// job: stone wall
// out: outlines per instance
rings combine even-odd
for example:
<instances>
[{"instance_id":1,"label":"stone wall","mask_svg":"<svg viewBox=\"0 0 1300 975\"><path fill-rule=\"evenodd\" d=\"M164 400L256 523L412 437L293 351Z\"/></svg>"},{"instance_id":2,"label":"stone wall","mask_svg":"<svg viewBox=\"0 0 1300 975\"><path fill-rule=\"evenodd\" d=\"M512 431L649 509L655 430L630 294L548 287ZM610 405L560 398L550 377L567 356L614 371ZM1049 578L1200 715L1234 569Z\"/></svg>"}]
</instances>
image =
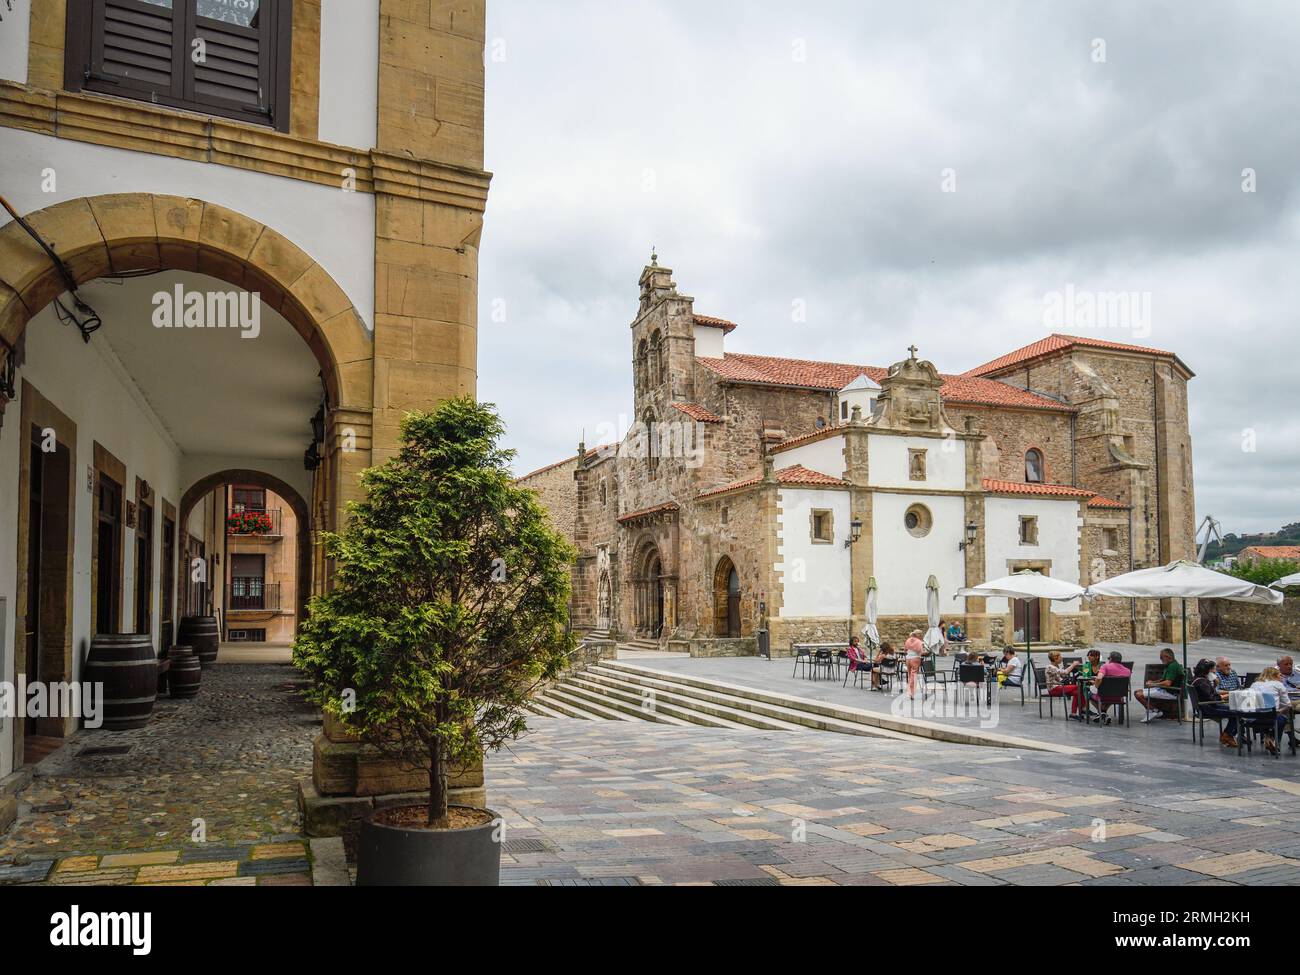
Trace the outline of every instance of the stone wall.
<instances>
[{"instance_id":1,"label":"stone wall","mask_svg":"<svg viewBox=\"0 0 1300 975\"><path fill-rule=\"evenodd\" d=\"M537 493L540 501L547 510L556 529L568 540L574 540L575 523L578 501L574 483L574 473L577 463L576 455L571 458L548 466L519 478L517 483Z\"/></svg>"},{"instance_id":2,"label":"stone wall","mask_svg":"<svg viewBox=\"0 0 1300 975\"><path fill-rule=\"evenodd\" d=\"M1025 453L1032 448L1037 448L1043 453L1045 466L1044 480L1049 483L1072 484L1074 475L1072 459L1071 413L1040 410L1024 410L996 409L954 403L945 410L950 421L959 429L964 429L965 417L971 417L976 431L986 438L980 446L981 476L1020 482L1025 480Z\"/></svg>"},{"instance_id":3,"label":"stone wall","mask_svg":"<svg viewBox=\"0 0 1300 975\"><path fill-rule=\"evenodd\" d=\"M1290 651L1300 651L1300 598L1287 600L1276 606L1255 605L1229 600L1201 600L1201 619L1206 623L1207 635L1211 635L1263 644Z\"/></svg>"},{"instance_id":4,"label":"stone wall","mask_svg":"<svg viewBox=\"0 0 1300 975\"><path fill-rule=\"evenodd\" d=\"M757 651L757 637L743 637L741 638L699 638L689 641L689 652L692 657L736 657L755 656Z\"/></svg>"}]
</instances>

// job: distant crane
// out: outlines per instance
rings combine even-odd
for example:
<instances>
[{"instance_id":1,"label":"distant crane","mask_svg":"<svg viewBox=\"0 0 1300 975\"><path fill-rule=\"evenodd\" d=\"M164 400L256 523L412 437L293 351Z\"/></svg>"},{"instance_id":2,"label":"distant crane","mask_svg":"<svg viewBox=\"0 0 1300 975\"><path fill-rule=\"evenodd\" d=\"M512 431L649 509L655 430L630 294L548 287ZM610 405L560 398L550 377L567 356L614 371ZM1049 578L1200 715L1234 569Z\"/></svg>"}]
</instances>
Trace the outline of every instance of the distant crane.
<instances>
[{"instance_id":1,"label":"distant crane","mask_svg":"<svg viewBox=\"0 0 1300 975\"><path fill-rule=\"evenodd\" d=\"M1200 543L1197 556L1197 563L1203 565L1209 545L1212 539L1223 545L1223 538L1220 531L1221 524L1210 515L1206 515L1193 537L1200 537L1204 532L1204 537Z\"/></svg>"}]
</instances>

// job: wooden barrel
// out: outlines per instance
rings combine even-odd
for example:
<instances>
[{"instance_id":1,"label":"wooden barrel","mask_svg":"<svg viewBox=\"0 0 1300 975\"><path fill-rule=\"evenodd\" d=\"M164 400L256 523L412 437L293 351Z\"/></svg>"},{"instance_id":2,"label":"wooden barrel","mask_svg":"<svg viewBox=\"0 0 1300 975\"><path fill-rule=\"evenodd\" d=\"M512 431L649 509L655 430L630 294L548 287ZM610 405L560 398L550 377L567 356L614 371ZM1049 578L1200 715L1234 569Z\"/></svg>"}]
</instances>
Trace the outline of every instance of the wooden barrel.
<instances>
[{"instance_id":1,"label":"wooden barrel","mask_svg":"<svg viewBox=\"0 0 1300 975\"><path fill-rule=\"evenodd\" d=\"M188 616L182 618L177 639L180 644L190 646L203 667L211 666L217 659L219 644L219 631L215 616Z\"/></svg>"},{"instance_id":2,"label":"wooden barrel","mask_svg":"<svg viewBox=\"0 0 1300 975\"><path fill-rule=\"evenodd\" d=\"M122 730L142 727L147 724L157 696L157 664L149 634L97 634L92 641L83 672L83 683L102 684L103 729Z\"/></svg>"},{"instance_id":3,"label":"wooden barrel","mask_svg":"<svg viewBox=\"0 0 1300 975\"><path fill-rule=\"evenodd\" d=\"M170 676L170 697L184 699L196 697L200 689L201 675L201 665L198 658L189 646L173 646L169 651L168 655L171 662Z\"/></svg>"}]
</instances>

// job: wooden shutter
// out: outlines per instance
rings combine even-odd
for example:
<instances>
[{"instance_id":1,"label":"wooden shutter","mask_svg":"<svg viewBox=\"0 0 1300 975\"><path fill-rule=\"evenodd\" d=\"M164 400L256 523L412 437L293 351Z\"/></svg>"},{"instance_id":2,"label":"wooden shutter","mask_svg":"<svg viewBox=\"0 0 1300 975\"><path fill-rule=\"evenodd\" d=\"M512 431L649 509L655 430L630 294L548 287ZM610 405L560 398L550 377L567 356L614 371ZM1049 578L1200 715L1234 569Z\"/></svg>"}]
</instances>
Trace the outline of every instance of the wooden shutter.
<instances>
[{"instance_id":1,"label":"wooden shutter","mask_svg":"<svg viewBox=\"0 0 1300 975\"><path fill-rule=\"evenodd\" d=\"M248 27L199 16L194 17L193 38L203 41L204 59L199 63L188 57L185 66L185 97L190 101L213 107L224 106L270 118L270 99L271 61L274 54L273 21L272 10L260 10L253 26Z\"/></svg>"},{"instance_id":2,"label":"wooden shutter","mask_svg":"<svg viewBox=\"0 0 1300 975\"><path fill-rule=\"evenodd\" d=\"M156 95L171 96L180 94L179 79L173 71L179 43L173 9L137 0L100 0L93 5L90 52L91 56L87 81L109 86L108 90L119 88Z\"/></svg>"}]
</instances>

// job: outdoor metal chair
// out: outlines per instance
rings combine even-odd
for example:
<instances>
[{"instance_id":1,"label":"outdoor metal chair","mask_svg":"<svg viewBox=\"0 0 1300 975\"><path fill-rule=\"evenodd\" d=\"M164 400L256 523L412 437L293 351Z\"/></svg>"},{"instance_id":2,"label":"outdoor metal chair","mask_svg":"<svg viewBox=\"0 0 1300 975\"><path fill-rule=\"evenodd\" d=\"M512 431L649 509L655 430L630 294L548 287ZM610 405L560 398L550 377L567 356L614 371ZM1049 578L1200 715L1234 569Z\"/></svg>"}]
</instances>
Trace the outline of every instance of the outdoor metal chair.
<instances>
[{"instance_id":1,"label":"outdoor metal chair","mask_svg":"<svg viewBox=\"0 0 1300 975\"><path fill-rule=\"evenodd\" d=\"M812 659L813 674L814 678L824 670L828 679L833 679L833 675L835 670L835 659L832 651L825 649L819 649L814 651Z\"/></svg>"},{"instance_id":2,"label":"outdoor metal chair","mask_svg":"<svg viewBox=\"0 0 1300 975\"><path fill-rule=\"evenodd\" d=\"M1260 672L1255 672L1253 673L1247 673L1242 680L1241 689L1249 688L1260 675Z\"/></svg>"},{"instance_id":3,"label":"outdoor metal chair","mask_svg":"<svg viewBox=\"0 0 1300 975\"><path fill-rule=\"evenodd\" d=\"M854 662L851 658L849 661L849 666L844 675L842 686L846 686L850 678L853 678L857 686L863 686L863 682L871 672L871 664L869 659L862 658Z\"/></svg>"},{"instance_id":4,"label":"outdoor metal chair","mask_svg":"<svg viewBox=\"0 0 1300 975\"><path fill-rule=\"evenodd\" d=\"M926 683L930 683L948 685L951 675L947 670L938 670L934 656L923 658L920 672L923 688Z\"/></svg>"},{"instance_id":5,"label":"outdoor metal chair","mask_svg":"<svg viewBox=\"0 0 1300 975\"><path fill-rule=\"evenodd\" d=\"M978 695L985 692L988 679L986 668L981 664L962 663L959 668L958 675L958 681L963 689L969 689L969 685L975 685L973 689Z\"/></svg>"},{"instance_id":6,"label":"outdoor metal chair","mask_svg":"<svg viewBox=\"0 0 1300 975\"><path fill-rule=\"evenodd\" d=\"M1262 749L1263 739L1266 735L1274 736L1275 742L1274 758L1280 758L1282 747L1277 730L1277 708L1252 712L1246 717L1239 717L1238 754L1240 754L1242 743L1246 746L1248 753L1253 752L1253 739L1259 738Z\"/></svg>"},{"instance_id":7,"label":"outdoor metal chair","mask_svg":"<svg viewBox=\"0 0 1300 975\"><path fill-rule=\"evenodd\" d=\"M1122 709L1125 727L1131 726L1129 715L1129 698L1131 682L1131 676L1103 676L1097 686L1097 695L1095 699L1099 712L1099 723L1103 723L1108 709L1113 707Z\"/></svg>"},{"instance_id":8,"label":"outdoor metal chair","mask_svg":"<svg viewBox=\"0 0 1300 975\"><path fill-rule=\"evenodd\" d=\"M812 663L811 652L807 646L796 644L792 646L792 652L794 656L794 670L791 677L797 676L801 665L805 670L805 676L807 676Z\"/></svg>"},{"instance_id":9,"label":"outdoor metal chair","mask_svg":"<svg viewBox=\"0 0 1300 975\"><path fill-rule=\"evenodd\" d=\"M1189 685L1189 722L1191 726L1193 743L1197 741L1198 729L1200 737L1200 745L1204 747L1204 725L1206 721L1213 721L1218 728L1221 736L1223 732L1223 724L1227 718L1222 715L1207 714L1204 710L1202 704Z\"/></svg>"},{"instance_id":10,"label":"outdoor metal chair","mask_svg":"<svg viewBox=\"0 0 1300 975\"><path fill-rule=\"evenodd\" d=\"M1046 667L1036 665L1032 668L1034 676L1035 690L1040 720L1042 716L1042 706L1044 701L1048 703L1049 719L1054 718L1054 702L1058 699L1062 701L1065 715L1068 719L1069 711L1068 702L1074 698L1062 696L1053 696L1047 684Z\"/></svg>"}]
</instances>

